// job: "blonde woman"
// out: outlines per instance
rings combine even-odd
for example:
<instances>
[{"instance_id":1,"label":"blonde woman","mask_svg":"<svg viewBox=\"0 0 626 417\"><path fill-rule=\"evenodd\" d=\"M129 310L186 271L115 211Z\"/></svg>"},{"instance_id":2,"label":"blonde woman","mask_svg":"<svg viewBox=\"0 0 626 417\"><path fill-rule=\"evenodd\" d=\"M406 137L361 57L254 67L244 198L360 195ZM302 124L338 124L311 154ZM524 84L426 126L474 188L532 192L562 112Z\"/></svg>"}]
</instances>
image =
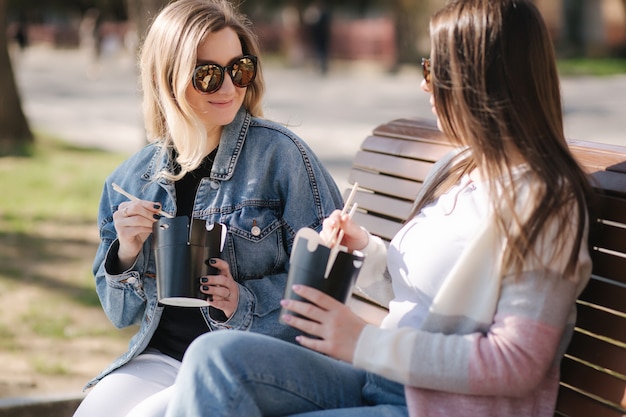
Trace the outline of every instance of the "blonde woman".
<instances>
[{"instance_id":1,"label":"blonde woman","mask_svg":"<svg viewBox=\"0 0 626 417\"><path fill-rule=\"evenodd\" d=\"M423 90L428 93L441 129L459 149L439 162L425 184L409 220L392 241L385 257L377 256L385 246L337 211L324 224L324 234L340 226L346 232L342 244L366 252L366 264L385 263L391 275L395 297L380 328L365 323L345 306L312 288L297 286L293 290L313 304L284 300L283 306L295 314L283 315L283 320L307 334L296 339L304 348L260 335L232 332L203 335L191 345L179 374L167 416L360 416L449 416L484 417L519 416L552 417L558 389L560 360L571 336L575 320L575 300L589 279L591 264L586 242L588 187L586 177L572 157L564 140L559 85L551 42L541 16L530 0L460 0L451 2L431 18L431 57L424 61Z\"/></svg>"},{"instance_id":2,"label":"blonde woman","mask_svg":"<svg viewBox=\"0 0 626 417\"><path fill-rule=\"evenodd\" d=\"M123 163L106 180L99 210L100 244L94 263L97 292L106 313L116 327L140 325L127 351L87 385L92 388L75 415L80 417L155 416L164 415L168 389L173 383L187 346L200 334L224 329L256 332L286 340L293 340L298 330L279 324L280 301L286 281L286 265L296 232L303 226L321 230L323 220L342 205L342 198L332 178L306 144L288 129L261 118L264 87L258 43L247 20L225 0L177 0L162 10L150 28L141 51L141 73L146 130L151 143ZM161 210L174 216L186 216L225 224L228 230L223 259L211 259L211 265L219 270L219 274L198 278L198 287L207 297L207 306L198 308L165 306L158 303L155 280L156 271L151 232ZM113 182L140 200L130 201L112 188Z\"/></svg>"}]
</instances>

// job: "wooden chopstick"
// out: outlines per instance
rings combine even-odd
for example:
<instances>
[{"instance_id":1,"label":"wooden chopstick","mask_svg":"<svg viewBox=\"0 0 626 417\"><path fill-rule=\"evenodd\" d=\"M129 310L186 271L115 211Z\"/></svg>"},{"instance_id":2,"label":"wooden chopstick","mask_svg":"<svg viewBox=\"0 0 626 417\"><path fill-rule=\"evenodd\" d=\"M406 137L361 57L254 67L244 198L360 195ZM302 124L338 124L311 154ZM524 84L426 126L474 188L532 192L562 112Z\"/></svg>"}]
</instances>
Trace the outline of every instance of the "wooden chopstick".
<instances>
[{"instance_id":1,"label":"wooden chopstick","mask_svg":"<svg viewBox=\"0 0 626 417\"><path fill-rule=\"evenodd\" d=\"M358 188L358 182L355 182L351 191L348 197L345 202L344 206L342 210L341 215L342 216L346 213L348 209L352 204L355 195ZM337 234L338 233L340 228L335 228L331 233L331 235L327 241L327 243L330 247Z\"/></svg>"},{"instance_id":2,"label":"wooden chopstick","mask_svg":"<svg viewBox=\"0 0 626 417\"><path fill-rule=\"evenodd\" d=\"M117 184L112 182L112 186L114 190L123 195L127 197L127 198L132 201L136 201L140 199L129 193L123 189ZM158 214L168 218L174 218L174 216L162 210L159 210Z\"/></svg>"},{"instance_id":3,"label":"wooden chopstick","mask_svg":"<svg viewBox=\"0 0 626 417\"><path fill-rule=\"evenodd\" d=\"M344 230L340 229L337 239L331 249L327 263L324 278L328 278L329 275L338 253L340 247L340 243L344 235ZM351 208L350 212L348 214L349 218L351 218L358 208L358 204L354 203Z\"/></svg>"}]
</instances>

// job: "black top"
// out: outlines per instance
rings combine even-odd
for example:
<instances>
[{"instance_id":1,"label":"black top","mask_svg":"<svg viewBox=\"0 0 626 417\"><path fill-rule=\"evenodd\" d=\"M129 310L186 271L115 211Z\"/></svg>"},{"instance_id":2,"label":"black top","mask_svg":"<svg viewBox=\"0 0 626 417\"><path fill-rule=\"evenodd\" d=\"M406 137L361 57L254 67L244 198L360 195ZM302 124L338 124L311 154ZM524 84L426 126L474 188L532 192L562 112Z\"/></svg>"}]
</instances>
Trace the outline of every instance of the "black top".
<instances>
[{"instance_id":1,"label":"black top","mask_svg":"<svg viewBox=\"0 0 626 417\"><path fill-rule=\"evenodd\" d=\"M208 326L199 308L170 306L164 308L160 322L148 346L154 348L167 355L180 361L189 345L195 338L209 331ZM207 156L196 170L188 173L175 183L177 211L177 216L186 216L191 217L197 189L202 178L209 177L212 166L217 150L217 148ZM200 280L197 285L200 286Z\"/></svg>"}]
</instances>

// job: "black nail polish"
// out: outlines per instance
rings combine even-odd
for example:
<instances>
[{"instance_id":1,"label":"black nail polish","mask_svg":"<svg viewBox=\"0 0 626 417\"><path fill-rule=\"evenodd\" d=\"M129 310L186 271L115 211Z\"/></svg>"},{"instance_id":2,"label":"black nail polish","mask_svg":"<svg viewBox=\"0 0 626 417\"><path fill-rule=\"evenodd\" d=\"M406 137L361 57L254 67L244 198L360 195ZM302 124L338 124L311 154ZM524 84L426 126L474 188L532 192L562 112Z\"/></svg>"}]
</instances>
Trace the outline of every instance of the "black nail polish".
<instances>
[{"instance_id":1,"label":"black nail polish","mask_svg":"<svg viewBox=\"0 0 626 417\"><path fill-rule=\"evenodd\" d=\"M200 282L202 283L206 283L208 282L208 278L206 277L201 277Z\"/></svg>"},{"instance_id":2,"label":"black nail polish","mask_svg":"<svg viewBox=\"0 0 626 417\"><path fill-rule=\"evenodd\" d=\"M212 258L212 259L209 260L210 265L211 264L215 264L216 262L216 260Z\"/></svg>"},{"instance_id":3,"label":"black nail polish","mask_svg":"<svg viewBox=\"0 0 626 417\"><path fill-rule=\"evenodd\" d=\"M205 291L209 290L209 286L204 285L203 287L202 285L202 290Z\"/></svg>"},{"instance_id":4,"label":"black nail polish","mask_svg":"<svg viewBox=\"0 0 626 417\"><path fill-rule=\"evenodd\" d=\"M162 217L158 214L153 214L153 218L157 220L158 220Z\"/></svg>"},{"instance_id":5,"label":"black nail polish","mask_svg":"<svg viewBox=\"0 0 626 417\"><path fill-rule=\"evenodd\" d=\"M160 204L154 204L153 207L155 209L159 209L161 208Z\"/></svg>"}]
</instances>

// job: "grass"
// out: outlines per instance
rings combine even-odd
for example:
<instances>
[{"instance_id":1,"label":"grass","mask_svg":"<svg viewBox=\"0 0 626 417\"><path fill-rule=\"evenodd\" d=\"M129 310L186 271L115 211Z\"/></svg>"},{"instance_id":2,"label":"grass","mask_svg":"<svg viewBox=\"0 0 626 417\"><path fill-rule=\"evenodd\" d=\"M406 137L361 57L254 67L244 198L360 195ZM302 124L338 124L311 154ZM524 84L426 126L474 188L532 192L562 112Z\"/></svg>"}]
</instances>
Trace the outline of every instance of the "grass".
<instances>
[{"instance_id":1,"label":"grass","mask_svg":"<svg viewBox=\"0 0 626 417\"><path fill-rule=\"evenodd\" d=\"M46 375L66 375L71 373L70 367L67 363L54 361L47 357L40 356L32 359L31 363L38 373Z\"/></svg>"},{"instance_id":2,"label":"grass","mask_svg":"<svg viewBox=\"0 0 626 417\"><path fill-rule=\"evenodd\" d=\"M75 378L80 380L77 389L124 349L129 338L137 329L116 330L103 313L95 289L91 266L98 243L97 211L104 179L127 155L71 146L53 137L38 134L34 143L18 155L0 157L0 267L0 360L4 365L0 371L0 384L3 388L0 397L30 394L21 390L43 389L50 378ZM54 389L62 380L47 383ZM22 377L21 382L15 380L16 373Z\"/></svg>"},{"instance_id":3,"label":"grass","mask_svg":"<svg viewBox=\"0 0 626 417\"><path fill-rule=\"evenodd\" d=\"M16 156L0 158L0 187L4 196L0 202L0 282L26 283L44 285L50 285L52 289L73 294L76 301L86 305L100 305L94 291L89 262L84 264L69 282L51 272L48 268L60 269L73 262L84 262L94 254L83 250L97 238L96 224L98 204L105 176L124 159L126 155L110 153L98 150L73 147L53 138L42 136L37 139L30 152L30 156Z\"/></svg>"},{"instance_id":4,"label":"grass","mask_svg":"<svg viewBox=\"0 0 626 417\"><path fill-rule=\"evenodd\" d=\"M3 220L9 222L13 231L28 231L33 225L31 221L47 221L94 222L97 214L97 206L105 176L123 159L123 155L104 152L99 150L72 147L52 137L38 137L29 156L5 157L0 159L0 187L5 197L0 202L0 215Z\"/></svg>"},{"instance_id":5,"label":"grass","mask_svg":"<svg viewBox=\"0 0 626 417\"><path fill-rule=\"evenodd\" d=\"M599 58L595 59L591 58L573 58L569 59L562 59L557 62L559 72L561 76L604 76L620 74L626 74L626 58Z\"/></svg>"}]
</instances>

